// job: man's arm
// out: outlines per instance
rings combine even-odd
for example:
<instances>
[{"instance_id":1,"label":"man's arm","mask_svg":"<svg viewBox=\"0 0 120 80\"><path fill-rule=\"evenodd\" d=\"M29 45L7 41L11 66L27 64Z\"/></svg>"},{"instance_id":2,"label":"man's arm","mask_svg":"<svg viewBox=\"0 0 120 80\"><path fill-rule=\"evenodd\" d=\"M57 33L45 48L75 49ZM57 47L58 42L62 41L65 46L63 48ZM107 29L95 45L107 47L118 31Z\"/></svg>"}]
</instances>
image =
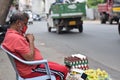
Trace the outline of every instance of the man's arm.
<instances>
[{"instance_id":1,"label":"man's arm","mask_svg":"<svg viewBox=\"0 0 120 80\"><path fill-rule=\"evenodd\" d=\"M34 38L33 34L26 34L26 39L28 40L30 48L30 52L26 54L21 55L25 58L23 59L25 59L29 61L33 61L34 59L34 53L35 55L34 50Z\"/></svg>"}]
</instances>

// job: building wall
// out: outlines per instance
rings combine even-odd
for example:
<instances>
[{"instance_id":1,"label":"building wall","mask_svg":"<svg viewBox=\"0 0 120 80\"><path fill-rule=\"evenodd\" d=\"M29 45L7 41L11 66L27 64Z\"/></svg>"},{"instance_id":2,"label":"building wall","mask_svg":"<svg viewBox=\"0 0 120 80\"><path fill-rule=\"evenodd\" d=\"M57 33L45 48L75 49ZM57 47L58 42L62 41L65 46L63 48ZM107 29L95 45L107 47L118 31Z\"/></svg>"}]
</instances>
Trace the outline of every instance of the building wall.
<instances>
[{"instance_id":1,"label":"building wall","mask_svg":"<svg viewBox=\"0 0 120 80\"><path fill-rule=\"evenodd\" d=\"M44 5L43 0L19 0L19 7L20 11L26 10L30 10L35 13L40 14L44 12Z\"/></svg>"},{"instance_id":2,"label":"building wall","mask_svg":"<svg viewBox=\"0 0 120 80\"><path fill-rule=\"evenodd\" d=\"M44 12L44 4L43 0L32 0L32 11L35 13L40 14Z\"/></svg>"},{"instance_id":3,"label":"building wall","mask_svg":"<svg viewBox=\"0 0 120 80\"><path fill-rule=\"evenodd\" d=\"M52 3L53 3L57 0L45 0L45 13L49 13L49 9Z\"/></svg>"}]
</instances>

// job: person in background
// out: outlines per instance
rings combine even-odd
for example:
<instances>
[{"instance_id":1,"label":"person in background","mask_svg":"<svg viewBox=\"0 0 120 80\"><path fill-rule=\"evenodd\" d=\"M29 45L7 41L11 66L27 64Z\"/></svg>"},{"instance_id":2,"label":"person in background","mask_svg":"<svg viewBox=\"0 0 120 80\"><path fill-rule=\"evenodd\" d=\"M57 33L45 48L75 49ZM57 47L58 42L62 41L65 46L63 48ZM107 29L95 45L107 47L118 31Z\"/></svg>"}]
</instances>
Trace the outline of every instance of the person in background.
<instances>
[{"instance_id":1,"label":"person in background","mask_svg":"<svg viewBox=\"0 0 120 80\"><path fill-rule=\"evenodd\" d=\"M29 61L42 60L43 58L41 54L40 50L37 49L34 44L35 38L34 40L34 35L32 34L25 34L26 31L28 27L27 28L27 24L29 17L26 13L24 13L18 12L20 13L13 14L10 19L10 28L8 29L7 30L4 40L2 44L3 46L15 55L22 59ZM44 66L42 65L27 65L20 62L16 60L15 59L16 66L19 73L21 77L25 78L29 78L43 75L45 70ZM55 75L57 80L65 80L66 77L68 72L68 68L66 66L53 62L48 61L50 62L48 62L51 72L51 73ZM50 55L52 55L51 53Z\"/></svg>"}]
</instances>

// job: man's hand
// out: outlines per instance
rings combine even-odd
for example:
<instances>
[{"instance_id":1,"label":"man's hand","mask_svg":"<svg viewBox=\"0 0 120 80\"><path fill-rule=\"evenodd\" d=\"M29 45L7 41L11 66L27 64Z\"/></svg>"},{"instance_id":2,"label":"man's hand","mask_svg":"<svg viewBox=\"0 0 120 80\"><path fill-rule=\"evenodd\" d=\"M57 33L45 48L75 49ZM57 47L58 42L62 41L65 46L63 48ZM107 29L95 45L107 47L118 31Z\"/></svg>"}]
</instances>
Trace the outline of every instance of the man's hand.
<instances>
[{"instance_id":1,"label":"man's hand","mask_svg":"<svg viewBox=\"0 0 120 80\"><path fill-rule=\"evenodd\" d=\"M34 42L34 38L33 34L26 34L25 36L29 43Z\"/></svg>"},{"instance_id":2,"label":"man's hand","mask_svg":"<svg viewBox=\"0 0 120 80\"><path fill-rule=\"evenodd\" d=\"M34 50L34 38L33 34L26 34L25 36L29 43L30 47L30 52L28 54L24 54L23 56L26 60L30 61L34 60L34 53L35 55Z\"/></svg>"}]
</instances>

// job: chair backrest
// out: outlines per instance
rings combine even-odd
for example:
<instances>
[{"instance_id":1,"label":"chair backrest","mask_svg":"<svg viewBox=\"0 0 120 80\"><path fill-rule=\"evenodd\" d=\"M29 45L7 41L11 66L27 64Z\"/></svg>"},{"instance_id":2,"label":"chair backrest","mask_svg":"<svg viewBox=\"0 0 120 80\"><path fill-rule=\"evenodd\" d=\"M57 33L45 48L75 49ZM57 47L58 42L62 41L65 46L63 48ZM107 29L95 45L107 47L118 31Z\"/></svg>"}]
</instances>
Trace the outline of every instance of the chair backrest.
<instances>
[{"instance_id":1,"label":"chair backrest","mask_svg":"<svg viewBox=\"0 0 120 80\"><path fill-rule=\"evenodd\" d=\"M16 56L10 52L1 45L1 49L6 53L7 53L7 54L14 69L16 73L16 80L39 80L37 79L41 80L45 80L48 79L52 80L56 80L55 76L53 74L52 76L48 65L48 64L47 60L43 60L33 61L27 61L23 60L20 58ZM44 64L45 66L46 72L47 74L43 76L36 77L32 78L24 79L21 77L20 77L16 67L16 65L14 61L15 59L25 64L30 65Z\"/></svg>"}]
</instances>

